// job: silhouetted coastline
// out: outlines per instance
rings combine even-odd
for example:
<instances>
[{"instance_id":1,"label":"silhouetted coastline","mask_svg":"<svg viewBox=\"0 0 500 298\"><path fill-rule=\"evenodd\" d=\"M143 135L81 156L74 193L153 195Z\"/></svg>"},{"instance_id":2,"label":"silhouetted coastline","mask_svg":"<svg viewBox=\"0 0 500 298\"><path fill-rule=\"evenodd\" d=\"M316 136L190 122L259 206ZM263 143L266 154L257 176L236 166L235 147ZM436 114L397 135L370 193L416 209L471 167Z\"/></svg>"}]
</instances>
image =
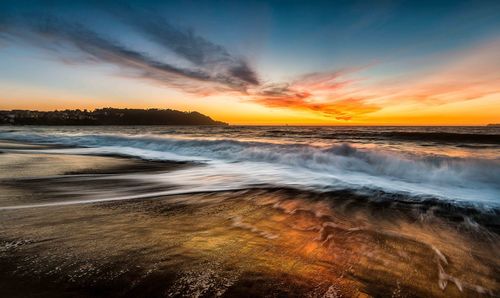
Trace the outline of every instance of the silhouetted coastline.
<instances>
[{"instance_id":1,"label":"silhouetted coastline","mask_svg":"<svg viewBox=\"0 0 500 298\"><path fill-rule=\"evenodd\" d=\"M40 111L22 110L0 111L0 125L229 125L223 122L214 120L208 116L202 114L198 112L185 112L169 109L129 109L104 108L91 111L83 110Z\"/></svg>"}]
</instances>

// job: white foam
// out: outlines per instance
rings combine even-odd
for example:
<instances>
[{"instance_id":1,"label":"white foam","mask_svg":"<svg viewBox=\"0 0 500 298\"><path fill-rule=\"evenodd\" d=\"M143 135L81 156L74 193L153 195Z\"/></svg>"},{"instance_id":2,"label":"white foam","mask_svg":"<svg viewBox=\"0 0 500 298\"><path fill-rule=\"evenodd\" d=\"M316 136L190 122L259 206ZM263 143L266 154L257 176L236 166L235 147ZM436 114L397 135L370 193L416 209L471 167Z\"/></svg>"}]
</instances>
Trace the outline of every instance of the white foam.
<instances>
[{"instance_id":1,"label":"white foam","mask_svg":"<svg viewBox=\"0 0 500 298\"><path fill-rule=\"evenodd\" d=\"M50 133L28 133L24 131L0 133L0 137L26 141L52 143L86 148L51 149L44 152L83 154L115 154L138 157L145 159L205 162L208 166L185 169L167 174L145 175L136 178L171 183L183 188L197 188L208 190L234 189L258 185L264 185L282 187L293 187L310 190L363 189L373 189L416 196L431 196L451 200L459 200L492 206L500 204L500 162L496 160L465 158L453 158L445 156L425 155L414 152L397 152L378 149L360 149L348 144L335 145L328 148L305 145L229 140L188 139L160 136L138 136L114 134Z\"/></svg>"}]
</instances>

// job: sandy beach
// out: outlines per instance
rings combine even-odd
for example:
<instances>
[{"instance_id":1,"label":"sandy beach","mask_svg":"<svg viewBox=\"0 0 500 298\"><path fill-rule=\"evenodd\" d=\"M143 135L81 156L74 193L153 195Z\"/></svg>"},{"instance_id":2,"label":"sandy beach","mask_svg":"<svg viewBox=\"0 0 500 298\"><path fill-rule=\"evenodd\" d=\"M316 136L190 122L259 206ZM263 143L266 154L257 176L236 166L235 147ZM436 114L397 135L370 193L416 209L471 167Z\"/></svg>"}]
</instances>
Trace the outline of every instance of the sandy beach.
<instances>
[{"instance_id":1,"label":"sandy beach","mask_svg":"<svg viewBox=\"0 0 500 298\"><path fill-rule=\"evenodd\" d=\"M440 298L500 297L500 0L388 1L190 1L0 0L0 298L106 297L197 297Z\"/></svg>"},{"instance_id":2,"label":"sandy beach","mask_svg":"<svg viewBox=\"0 0 500 298\"><path fill-rule=\"evenodd\" d=\"M104 201L121 190L127 193L150 193L169 191L169 187L152 183L138 183L133 176L138 173L152 171L168 172L195 165L148 161L112 156L98 156L42 153L48 147L2 142L0 158L1 187L0 204L0 295L4 297L77 297L100 296L141 297L263 296L330 297L380 297L390 295L397 297L449 297L494 296L499 292L498 228L495 217L482 219L489 229L466 224L452 217L473 214L473 210L458 210L452 215L431 204L386 203L367 200L348 193L313 194L284 189L253 189L236 191L210 192ZM87 202L89 196L103 201Z\"/></svg>"}]
</instances>

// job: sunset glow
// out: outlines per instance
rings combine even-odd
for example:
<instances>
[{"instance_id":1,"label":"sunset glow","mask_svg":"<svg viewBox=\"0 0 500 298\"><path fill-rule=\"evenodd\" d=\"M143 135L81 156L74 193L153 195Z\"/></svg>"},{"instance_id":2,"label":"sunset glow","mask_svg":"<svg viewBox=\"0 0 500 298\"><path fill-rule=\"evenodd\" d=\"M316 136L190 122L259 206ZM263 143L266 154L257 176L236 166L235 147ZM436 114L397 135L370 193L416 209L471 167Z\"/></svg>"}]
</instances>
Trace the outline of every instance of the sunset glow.
<instances>
[{"instance_id":1,"label":"sunset glow","mask_svg":"<svg viewBox=\"0 0 500 298\"><path fill-rule=\"evenodd\" d=\"M275 2L238 5L203 4L209 13L201 15L192 12L192 3L152 4L138 7L133 4L120 6L79 3L77 10L61 3L43 4L37 2L22 8L6 1L0 13L0 109L91 109L103 107L152 108L170 108L188 111L196 110L231 124L376 125L481 125L500 122L500 29L498 2L444 2L437 11L416 3L376 5L366 1L359 5L321 3L317 5ZM235 16L243 26L225 26ZM288 15L301 16L302 20L291 19Z\"/></svg>"},{"instance_id":2,"label":"sunset glow","mask_svg":"<svg viewBox=\"0 0 500 298\"><path fill-rule=\"evenodd\" d=\"M119 0L0 0L0 297L353 297L500 297L500 0Z\"/></svg>"}]
</instances>

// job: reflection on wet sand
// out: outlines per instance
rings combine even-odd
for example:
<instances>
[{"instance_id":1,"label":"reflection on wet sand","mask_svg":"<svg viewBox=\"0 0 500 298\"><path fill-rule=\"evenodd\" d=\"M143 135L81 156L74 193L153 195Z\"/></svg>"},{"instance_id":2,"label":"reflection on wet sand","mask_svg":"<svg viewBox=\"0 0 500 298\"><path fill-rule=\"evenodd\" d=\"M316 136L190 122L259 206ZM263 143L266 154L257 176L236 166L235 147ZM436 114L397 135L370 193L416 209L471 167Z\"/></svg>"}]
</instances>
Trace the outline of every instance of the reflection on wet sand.
<instances>
[{"instance_id":1,"label":"reflection on wet sand","mask_svg":"<svg viewBox=\"0 0 500 298\"><path fill-rule=\"evenodd\" d=\"M365 297L369 296L424 297L434 296L441 297L496 296L500 288L498 281L500 264L498 230L485 227L463 214L442 216L438 207L415 204L380 204L345 193L315 194L282 189L254 189L237 191L165 196L153 198L0 211L0 294L5 297L37 294L43 296L148 296L257 296ZM112 164L124 166L134 161L102 156L98 164L90 161L95 157L68 155L54 167L54 155L45 155L45 162L37 162L36 167L52 165L55 175L70 172L74 174L43 179L3 179L0 203L4 206L54 200L76 200L93 189L96 194L121 189L136 192L158 190L158 185L134 185L132 180L113 180L113 175L103 170ZM11 153L0 154L2 171L6 170ZM86 161L90 169L71 168L78 160ZM28 173L31 166L28 162L24 167ZM25 154L25 160L36 156ZM92 168L101 174L90 174ZM163 170L172 170L166 163ZM97 182L96 177L107 178Z\"/></svg>"}]
</instances>

